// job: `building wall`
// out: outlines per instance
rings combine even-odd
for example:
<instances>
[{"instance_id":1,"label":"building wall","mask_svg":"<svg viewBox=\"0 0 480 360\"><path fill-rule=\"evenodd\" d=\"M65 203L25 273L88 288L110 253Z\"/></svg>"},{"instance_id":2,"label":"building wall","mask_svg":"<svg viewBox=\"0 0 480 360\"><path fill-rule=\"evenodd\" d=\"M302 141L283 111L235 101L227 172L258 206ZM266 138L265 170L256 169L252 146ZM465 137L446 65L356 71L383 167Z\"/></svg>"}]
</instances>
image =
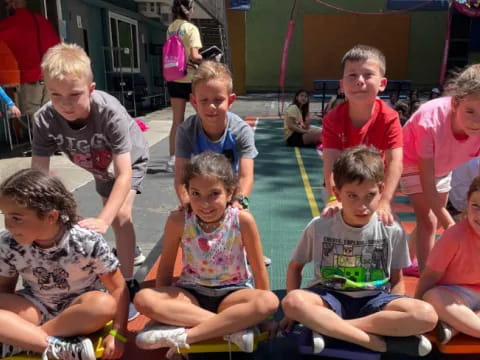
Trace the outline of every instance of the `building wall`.
<instances>
[{"instance_id":1,"label":"building wall","mask_svg":"<svg viewBox=\"0 0 480 360\"><path fill-rule=\"evenodd\" d=\"M370 16L373 24L382 24L377 30L380 38L386 39L385 33L391 32L391 44L386 52L394 55L387 58L387 68L396 69L404 68L408 79L412 80L415 86L429 86L438 84L447 22L447 11L441 11L416 11L406 13L410 27L398 34L401 25L390 26L384 19L378 20L382 15ZM247 91L264 90L277 90L282 50L293 1L263 0L253 3L246 17L246 44L245 59ZM349 17L363 17L365 16L347 14L325 7L313 1L298 1L298 8L295 20L295 26L290 45L286 78L286 89L293 90L313 82L313 78L305 78L305 58L305 53L318 57L330 56L330 50L313 46L307 50L313 37L330 40L322 43L336 43L337 33L331 27L322 27L321 16L334 15L339 16L339 23L349 24ZM339 7L359 11L376 12L386 10L386 0L364 0L360 1L342 0L329 1ZM351 37L357 39L365 39L370 42L376 41L371 28L362 32L362 28L352 28ZM395 57L395 43L407 41L408 56L406 58L401 44L402 53ZM317 16L318 26L308 28L309 34L305 35L305 20L312 16ZM331 67L328 73L323 73L324 78L338 79L338 71ZM337 58L330 61L339 63L341 59ZM393 75L402 75L401 71ZM408 30L408 35L402 32Z\"/></svg>"}]
</instances>

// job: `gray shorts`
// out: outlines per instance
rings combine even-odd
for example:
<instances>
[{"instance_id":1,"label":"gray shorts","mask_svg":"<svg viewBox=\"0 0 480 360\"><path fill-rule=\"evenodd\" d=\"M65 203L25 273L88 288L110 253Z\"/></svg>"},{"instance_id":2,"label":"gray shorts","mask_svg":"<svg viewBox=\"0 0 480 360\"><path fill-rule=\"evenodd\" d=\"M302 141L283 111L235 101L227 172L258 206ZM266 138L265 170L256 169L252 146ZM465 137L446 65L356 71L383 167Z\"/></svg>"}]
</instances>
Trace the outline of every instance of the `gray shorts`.
<instances>
[{"instance_id":1,"label":"gray shorts","mask_svg":"<svg viewBox=\"0 0 480 360\"><path fill-rule=\"evenodd\" d=\"M455 293L461 297L465 302L468 307L474 311L480 310L480 294L464 286L458 285L440 285L437 287L449 290Z\"/></svg>"},{"instance_id":2,"label":"gray shorts","mask_svg":"<svg viewBox=\"0 0 480 360\"><path fill-rule=\"evenodd\" d=\"M139 195L142 191L142 183L146 175L148 162L148 158L146 157L144 158L139 158L136 162L132 164L132 180L131 189L136 191ZM115 178L106 181L101 179L95 178L95 185L97 193L104 198L108 198L112 190L115 180Z\"/></svg>"},{"instance_id":3,"label":"gray shorts","mask_svg":"<svg viewBox=\"0 0 480 360\"><path fill-rule=\"evenodd\" d=\"M36 297L28 290L24 288L17 291L16 294L22 296L33 304L36 309L40 312L41 318L41 325L48 321L57 316L65 309L70 306L73 301L78 297L77 295L73 296L67 300L65 300L58 304L47 303Z\"/></svg>"}]
</instances>

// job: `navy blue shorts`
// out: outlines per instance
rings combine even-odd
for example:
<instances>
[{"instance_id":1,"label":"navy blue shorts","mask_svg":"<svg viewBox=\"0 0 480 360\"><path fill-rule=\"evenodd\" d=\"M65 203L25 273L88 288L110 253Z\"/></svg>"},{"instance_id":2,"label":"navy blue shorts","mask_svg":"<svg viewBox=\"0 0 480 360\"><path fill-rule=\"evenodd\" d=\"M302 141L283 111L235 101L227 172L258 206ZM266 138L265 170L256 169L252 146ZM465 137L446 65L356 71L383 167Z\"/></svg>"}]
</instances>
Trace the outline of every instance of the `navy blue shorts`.
<instances>
[{"instance_id":1,"label":"navy blue shorts","mask_svg":"<svg viewBox=\"0 0 480 360\"><path fill-rule=\"evenodd\" d=\"M344 319L353 319L367 316L380 311L383 310L384 306L394 300L401 298L409 298L408 296L391 294L386 292L382 292L376 295L355 298L338 292L326 290L325 288L319 287L306 288L306 290L313 292L320 296L330 307L337 315Z\"/></svg>"},{"instance_id":2,"label":"navy blue shorts","mask_svg":"<svg viewBox=\"0 0 480 360\"><path fill-rule=\"evenodd\" d=\"M175 285L178 287L182 288L186 290L192 295L193 295L198 302L200 307L214 313L218 313L218 308L222 301L229 295L234 292L243 289L250 287L231 285L215 287L206 287L198 285L191 285L187 286L183 285Z\"/></svg>"}]
</instances>

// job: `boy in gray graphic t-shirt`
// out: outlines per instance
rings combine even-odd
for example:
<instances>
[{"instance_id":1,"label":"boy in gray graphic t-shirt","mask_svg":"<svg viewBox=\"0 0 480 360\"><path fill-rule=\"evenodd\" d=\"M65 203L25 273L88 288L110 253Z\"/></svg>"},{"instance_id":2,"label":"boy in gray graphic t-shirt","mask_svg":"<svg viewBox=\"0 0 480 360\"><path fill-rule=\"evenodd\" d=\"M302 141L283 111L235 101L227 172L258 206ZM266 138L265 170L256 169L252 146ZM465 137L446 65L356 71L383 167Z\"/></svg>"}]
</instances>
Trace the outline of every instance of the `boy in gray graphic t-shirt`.
<instances>
[{"instance_id":1,"label":"boy in gray graphic t-shirt","mask_svg":"<svg viewBox=\"0 0 480 360\"><path fill-rule=\"evenodd\" d=\"M36 113L33 123L32 167L48 171L50 166L50 156L58 149L64 152L72 162L92 173L95 179L96 189L102 198L104 207L98 216L81 220L78 225L103 234L111 224L116 238L117 253L121 264L121 270L133 295L135 284L133 280L133 271L135 252L135 233L132 221L132 207L136 194L140 193L142 181L146 174L148 158L148 145L138 126L118 100L104 92L95 90L90 60L82 48L72 44L60 44L47 51L42 63L42 70L51 100ZM137 314L132 305L130 319ZM113 173L108 169L113 163ZM139 253L136 260L143 256Z\"/></svg>"},{"instance_id":2,"label":"boy in gray graphic t-shirt","mask_svg":"<svg viewBox=\"0 0 480 360\"><path fill-rule=\"evenodd\" d=\"M321 351L325 345L322 335L344 340L375 351L401 353L413 356L424 356L431 351L432 346L428 339L420 334L432 330L436 323L437 316L432 306L425 302L405 296L402 274L402 269L410 264L406 239L400 224L386 225L381 222L376 213L384 186L384 166L379 151L372 147L358 146L344 151L335 162L333 168L335 196L342 202L342 210L330 217L316 217L307 226L292 256L287 273L287 295L282 302L285 317L280 325L285 329L291 328L293 320L300 322L314 331L314 341L317 351ZM314 263L314 279L306 290L300 290L303 266L310 262Z\"/></svg>"}]
</instances>

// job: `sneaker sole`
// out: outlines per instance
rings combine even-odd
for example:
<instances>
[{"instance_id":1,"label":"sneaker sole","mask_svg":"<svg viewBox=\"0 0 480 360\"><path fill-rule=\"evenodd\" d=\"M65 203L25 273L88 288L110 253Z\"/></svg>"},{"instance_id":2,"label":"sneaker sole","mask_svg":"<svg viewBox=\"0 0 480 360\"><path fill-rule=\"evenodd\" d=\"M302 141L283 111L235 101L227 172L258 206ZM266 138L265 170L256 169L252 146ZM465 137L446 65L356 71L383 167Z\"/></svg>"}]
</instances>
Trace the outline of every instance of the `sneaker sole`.
<instances>
[{"instance_id":1,"label":"sneaker sole","mask_svg":"<svg viewBox=\"0 0 480 360\"><path fill-rule=\"evenodd\" d=\"M82 360L96 360L95 350L94 349L92 341L88 338L84 338L86 339L82 339L82 344L84 351L85 349L85 354L86 358L84 359L82 356Z\"/></svg>"},{"instance_id":2,"label":"sneaker sole","mask_svg":"<svg viewBox=\"0 0 480 360\"><path fill-rule=\"evenodd\" d=\"M146 259L146 258L143 254L141 255L140 255L134 258L134 266L138 266L144 263Z\"/></svg>"}]
</instances>

